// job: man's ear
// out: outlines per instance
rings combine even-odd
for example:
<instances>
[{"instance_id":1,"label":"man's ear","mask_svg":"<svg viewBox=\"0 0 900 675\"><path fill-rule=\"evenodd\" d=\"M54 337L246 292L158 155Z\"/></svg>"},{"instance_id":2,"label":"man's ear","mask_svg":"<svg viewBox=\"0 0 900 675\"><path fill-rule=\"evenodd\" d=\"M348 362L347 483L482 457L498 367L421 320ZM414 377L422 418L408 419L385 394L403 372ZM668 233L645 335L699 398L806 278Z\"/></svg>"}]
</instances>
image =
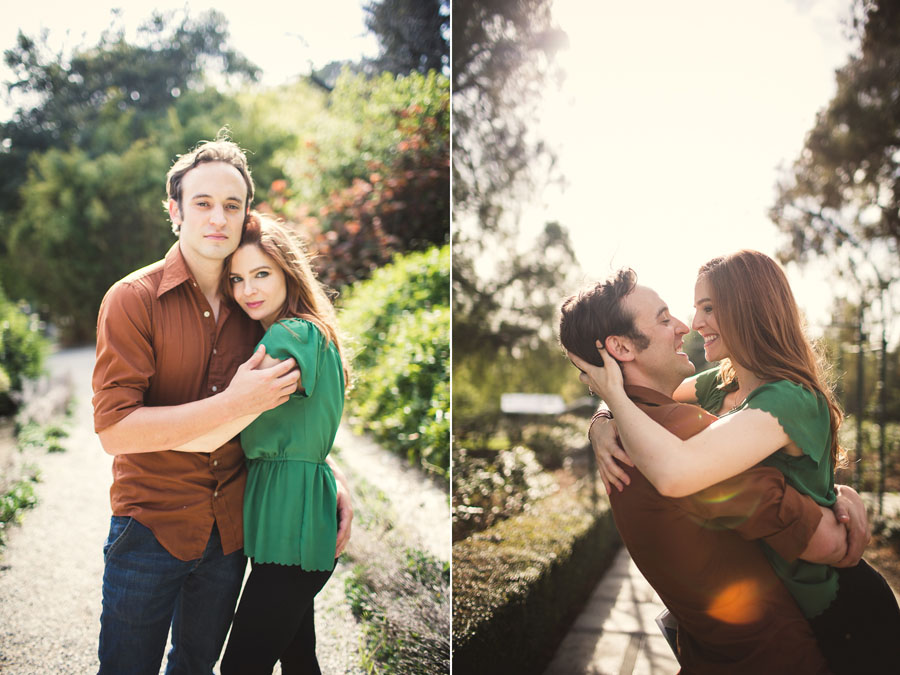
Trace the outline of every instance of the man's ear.
<instances>
[{"instance_id":1,"label":"man's ear","mask_svg":"<svg viewBox=\"0 0 900 675\"><path fill-rule=\"evenodd\" d=\"M629 338L622 336L608 336L605 341L604 345L608 353L620 362L634 360L636 351L633 343Z\"/></svg>"},{"instance_id":2,"label":"man's ear","mask_svg":"<svg viewBox=\"0 0 900 675\"><path fill-rule=\"evenodd\" d=\"M168 209L171 221L175 224L181 226L182 217L181 210L178 203L175 199L169 199L168 204Z\"/></svg>"}]
</instances>

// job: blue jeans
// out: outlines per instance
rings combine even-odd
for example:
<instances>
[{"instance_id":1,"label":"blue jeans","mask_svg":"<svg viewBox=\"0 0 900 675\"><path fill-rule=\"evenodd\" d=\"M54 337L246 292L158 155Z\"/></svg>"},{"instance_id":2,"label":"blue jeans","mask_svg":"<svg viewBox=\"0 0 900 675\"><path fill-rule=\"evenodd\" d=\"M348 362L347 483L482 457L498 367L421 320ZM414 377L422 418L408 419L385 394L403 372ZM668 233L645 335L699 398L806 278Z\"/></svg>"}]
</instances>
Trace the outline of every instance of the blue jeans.
<instances>
[{"instance_id":1,"label":"blue jeans","mask_svg":"<svg viewBox=\"0 0 900 675\"><path fill-rule=\"evenodd\" d=\"M205 551L199 559L188 561L178 560L162 547L149 529L130 517L113 516L107 541L104 547L105 564L99 652L101 675L158 675L170 625L172 630L172 648L168 655L166 675L198 674L210 675L220 653L233 616L243 577L246 560L241 550L224 556L217 528L214 526Z\"/></svg>"}]
</instances>

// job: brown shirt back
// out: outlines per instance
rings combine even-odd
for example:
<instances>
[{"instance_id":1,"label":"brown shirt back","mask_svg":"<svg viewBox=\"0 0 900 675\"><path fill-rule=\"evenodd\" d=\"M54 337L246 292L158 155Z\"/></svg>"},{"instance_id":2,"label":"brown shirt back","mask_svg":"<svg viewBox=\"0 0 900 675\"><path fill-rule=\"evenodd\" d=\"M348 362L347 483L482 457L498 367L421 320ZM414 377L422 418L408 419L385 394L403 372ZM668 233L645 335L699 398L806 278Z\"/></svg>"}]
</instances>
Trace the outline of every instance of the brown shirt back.
<instances>
[{"instance_id":1,"label":"brown shirt back","mask_svg":"<svg viewBox=\"0 0 900 675\"><path fill-rule=\"evenodd\" d=\"M789 560L804 550L822 515L815 503L784 484L783 474L767 467L757 467L694 495L680 499L664 498L636 468L624 466L632 482L621 492L613 490L610 499L617 527L636 565L678 621L679 657L684 673L790 673L794 675L829 672L811 630L796 603L771 568L758 544L749 539L763 538ZM696 406L681 404L657 392L641 387L626 387L629 396L653 419L684 440L717 420Z\"/></svg>"},{"instance_id":2,"label":"brown shirt back","mask_svg":"<svg viewBox=\"0 0 900 675\"><path fill-rule=\"evenodd\" d=\"M229 302L222 302L217 322L211 308L188 269L176 241L163 260L135 272L113 285L102 301L98 317L96 362L93 377L94 426L97 432L113 425L141 406L179 405L218 394L228 386L239 365L248 358L262 334L261 326ZM111 501L113 515L131 516L153 531L159 542L174 556L186 561L201 557L215 522L218 526L225 554L243 547L242 504L246 474L242 449L236 437L210 454L164 451L114 456Z\"/></svg>"}]
</instances>

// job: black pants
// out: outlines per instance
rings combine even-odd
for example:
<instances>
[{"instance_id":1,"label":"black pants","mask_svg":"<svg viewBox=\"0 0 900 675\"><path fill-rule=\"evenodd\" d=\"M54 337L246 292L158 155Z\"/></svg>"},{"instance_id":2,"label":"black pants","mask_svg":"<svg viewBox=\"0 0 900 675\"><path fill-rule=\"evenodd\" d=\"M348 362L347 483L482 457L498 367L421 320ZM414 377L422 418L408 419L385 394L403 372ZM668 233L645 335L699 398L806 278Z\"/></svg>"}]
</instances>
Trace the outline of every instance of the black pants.
<instances>
[{"instance_id":1,"label":"black pants","mask_svg":"<svg viewBox=\"0 0 900 675\"><path fill-rule=\"evenodd\" d=\"M221 666L222 675L271 675L275 663L280 659L283 675L321 675L315 652L315 636L313 602L315 596L330 578L332 571L306 571L298 566L254 563L240 600Z\"/></svg>"},{"instance_id":2,"label":"black pants","mask_svg":"<svg viewBox=\"0 0 900 675\"><path fill-rule=\"evenodd\" d=\"M825 658L835 675L876 675L897 673L900 666L900 609L891 588L879 573L862 560L855 568L838 568L839 590L836 599L824 612L810 621L816 639Z\"/></svg>"}]
</instances>

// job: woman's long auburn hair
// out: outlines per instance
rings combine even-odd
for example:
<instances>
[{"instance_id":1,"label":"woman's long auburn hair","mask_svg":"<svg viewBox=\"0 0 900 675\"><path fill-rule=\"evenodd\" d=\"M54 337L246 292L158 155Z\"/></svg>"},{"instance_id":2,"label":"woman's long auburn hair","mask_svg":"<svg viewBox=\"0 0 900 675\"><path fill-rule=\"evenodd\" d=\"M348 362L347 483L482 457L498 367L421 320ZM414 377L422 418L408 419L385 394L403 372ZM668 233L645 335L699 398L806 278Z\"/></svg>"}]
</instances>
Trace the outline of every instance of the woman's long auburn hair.
<instances>
[{"instance_id":1,"label":"woman's long auburn hair","mask_svg":"<svg viewBox=\"0 0 900 675\"><path fill-rule=\"evenodd\" d=\"M846 461L845 454L838 441L838 431L843 420L843 414L827 378L827 365L823 354L818 353L806 335L798 306L784 272L773 259L757 251L744 250L712 259L699 269L698 278L706 278L710 284L716 321L730 355L720 363L720 374L724 385L731 383L735 376L732 360L766 381L787 380L823 395L830 411L831 441L831 457L833 466L842 466Z\"/></svg>"},{"instance_id":2,"label":"woman's long auburn hair","mask_svg":"<svg viewBox=\"0 0 900 675\"><path fill-rule=\"evenodd\" d=\"M300 318L315 324L326 338L326 345L333 341L341 358L346 386L349 382L349 368L341 347L337 324L336 312L325 288L317 279L301 241L284 223L270 216L255 211L248 214L238 249L247 246L256 246L278 266L284 274L286 286L286 300L274 321L290 318ZM232 253L225 261L222 279L222 289L225 296L233 299L233 288L230 282Z\"/></svg>"}]
</instances>

